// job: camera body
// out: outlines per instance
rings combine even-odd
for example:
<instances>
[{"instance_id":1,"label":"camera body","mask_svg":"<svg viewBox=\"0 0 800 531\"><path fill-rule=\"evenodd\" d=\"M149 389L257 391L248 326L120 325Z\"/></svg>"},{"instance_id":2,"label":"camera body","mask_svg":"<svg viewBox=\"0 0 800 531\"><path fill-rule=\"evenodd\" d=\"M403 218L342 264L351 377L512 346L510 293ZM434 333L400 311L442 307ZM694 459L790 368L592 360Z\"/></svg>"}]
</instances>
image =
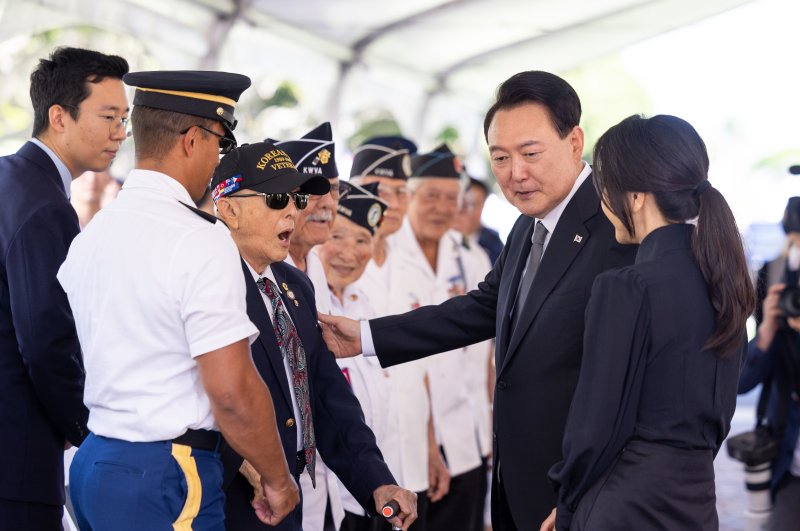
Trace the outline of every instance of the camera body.
<instances>
[{"instance_id":1,"label":"camera body","mask_svg":"<svg viewBox=\"0 0 800 531\"><path fill-rule=\"evenodd\" d=\"M749 466L754 466L766 463L770 463L778 456L780 447L780 441L774 437L766 427L761 426L752 431L742 433L727 439L727 449L730 457L744 463Z\"/></svg>"},{"instance_id":2,"label":"camera body","mask_svg":"<svg viewBox=\"0 0 800 531\"><path fill-rule=\"evenodd\" d=\"M800 286L787 286L780 294L778 304L785 317L796 317L800 316Z\"/></svg>"}]
</instances>

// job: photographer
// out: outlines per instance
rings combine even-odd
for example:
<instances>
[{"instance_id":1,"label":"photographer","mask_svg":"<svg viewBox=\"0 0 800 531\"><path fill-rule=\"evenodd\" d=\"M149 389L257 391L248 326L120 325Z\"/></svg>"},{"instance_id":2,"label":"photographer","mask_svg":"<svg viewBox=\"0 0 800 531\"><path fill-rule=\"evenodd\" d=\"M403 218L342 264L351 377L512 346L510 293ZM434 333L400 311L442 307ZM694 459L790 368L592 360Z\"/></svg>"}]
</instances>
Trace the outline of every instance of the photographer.
<instances>
[{"instance_id":1,"label":"photographer","mask_svg":"<svg viewBox=\"0 0 800 531\"><path fill-rule=\"evenodd\" d=\"M758 323L757 335L750 343L740 379L739 394L748 392L760 383L769 386L769 401L767 411L767 421L771 434L779 439L779 451L771 465L772 473L771 484L773 507L766 529L770 531L796 530L800 515L800 446L797 441L800 424L800 292L798 288L798 271L800 267L800 197L791 197L784 213L783 227L787 235L787 247L781 256L765 265L759 273L758 284L759 303L755 316Z\"/></svg>"}]
</instances>

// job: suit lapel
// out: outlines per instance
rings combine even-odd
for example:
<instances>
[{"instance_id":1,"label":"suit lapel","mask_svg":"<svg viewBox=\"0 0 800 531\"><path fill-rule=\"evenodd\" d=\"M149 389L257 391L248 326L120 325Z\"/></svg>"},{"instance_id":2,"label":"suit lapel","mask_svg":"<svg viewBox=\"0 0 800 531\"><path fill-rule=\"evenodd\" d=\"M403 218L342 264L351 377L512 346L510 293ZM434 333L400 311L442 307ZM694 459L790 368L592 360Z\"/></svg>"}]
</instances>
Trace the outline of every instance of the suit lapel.
<instances>
[{"instance_id":1,"label":"suit lapel","mask_svg":"<svg viewBox=\"0 0 800 531\"><path fill-rule=\"evenodd\" d=\"M259 372L263 374L274 371L275 379L279 383L283 397L290 408L292 407L291 395L288 386L286 371L276 336L263 298L246 264L242 261L246 284L246 292L247 312L250 319L261 332L252 346L253 360ZM272 393L274 399L276 394Z\"/></svg>"},{"instance_id":2,"label":"suit lapel","mask_svg":"<svg viewBox=\"0 0 800 531\"><path fill-rule=\"evenodd\" d=\"M549 241L533 283L527 301L521 301L523 305L511 332L508 348L498 372L498 376L516 352L523 338L530 328L545 301L560 280L564 276L579 253L586 245L591 236L585 225L586 220L596 214L598 209L597 196L590 179L586 179L563 212Z\"/></svg>"},{"instance_id":3,"label":"suit lapel","mask_svg":"<svg viewBox=\"0 0 800 531\"><path fill-rule=\"evenodd\" d=\"M531 241L534 225L534 219L526 216L521 231L522 236L518 239L519 243L511 248L506 260L506 264L514 264L514 272L508 281L501 284L498 309L498 321L497 350L498 358L496 366L502 367L509 343L510 329L510 312L515 300L521 277L531 246Z\"/></svg>"}]
</instances>

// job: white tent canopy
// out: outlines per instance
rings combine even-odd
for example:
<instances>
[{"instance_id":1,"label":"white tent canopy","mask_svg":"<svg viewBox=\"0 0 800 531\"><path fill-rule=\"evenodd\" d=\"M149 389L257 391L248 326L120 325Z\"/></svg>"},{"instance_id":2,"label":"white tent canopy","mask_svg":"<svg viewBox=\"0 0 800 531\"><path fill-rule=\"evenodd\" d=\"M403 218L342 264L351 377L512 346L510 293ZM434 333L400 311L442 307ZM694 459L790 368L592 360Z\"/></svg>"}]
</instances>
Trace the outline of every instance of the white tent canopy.
<instances>
[{"instance_id":1,"label":"white tent canopy","mask_svg":"<svg viewBox=\"0 0 800 531\"><path fill-rule=\"evenodd\" d=\"M741 0L407 0L398 3L379 0L149 0L0 0L0 43L61 28L92 27L124 39L118 51L130 59L133 69L160 68L203 68L239 71L253 78L257 93L266 94L286 78L296 83L303 96L303 123L330 119L344 136L353 130L352 117L372 109L386 109L395 117L406 134L423 142L431 139L445 121L459 129L469 151L479 142L482 115L496 86L510 75L520 70L538 69L561 72L640 41L714 15L748 2ZM268 131L251 131L256 136Z\"/></svg>"}]
</instances>

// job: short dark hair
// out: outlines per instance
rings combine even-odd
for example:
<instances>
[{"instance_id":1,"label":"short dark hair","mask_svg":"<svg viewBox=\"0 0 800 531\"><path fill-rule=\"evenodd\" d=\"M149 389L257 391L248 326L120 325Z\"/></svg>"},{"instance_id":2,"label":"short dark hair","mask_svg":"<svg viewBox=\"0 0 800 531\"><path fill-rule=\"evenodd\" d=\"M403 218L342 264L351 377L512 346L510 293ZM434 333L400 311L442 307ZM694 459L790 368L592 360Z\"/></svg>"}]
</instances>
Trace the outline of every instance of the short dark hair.
<instances>
[{"instance_id":1,"label":"short dark hair","mask_svg":"<svg viewBox=\"0 0 800 531\"><path fill-rule=\"evenodd\" d=\"M34 112L33 137L37 136L44 132L49 125L49 108L56 104L65 105L73 119L77 119L79 104L89 96L89 88L86 83L98 83L107 78L120 79L129 71L128 63L124 58L114 55L106 55L96 51L69 47L59 47L54 50L48 59L40 59L39 64L30 77L30 95Z\"/></svg>"},{"instance_id":2,"label":"short dark hair","mask_svg":"<svg viewBox=\"0 0 800 531\"><path fill-rule=\"evenodd\" d=\"M579 98L574 89L563 79L553 74L542 71L526 71L515 74L500 85L497 90L495 103L487 111L484 121L484 135L488 140L488 130L497 111L513 108L523 104L534 103L543 105L547 110L554 126L563 140L580 122L581 114L581 106Z\"/></svg>"},{"instance_id":3,"label":"short dark hair","mask_svg":"<svg viewBox=\"0 0 800 531\"><path fill-rule=\"evenodd\" d=\"M651 193L662 215L670 222L679 223L698 218L692 237L693 254L707 284L712 304L716 312L717 328L705 344L704 349L716 349L719 357L729 355L741 342L746 320L755 307L755 292L752 285L741 239L733 214L721 193L707 182L709 159L704 141L689 123L674 116L660 115L649 118L633 115L614 126L601 136L595 146L592 178L604 204L622 223L630 235L634 235L634 226L627 196L628 192Z\"/></svg>"},{"instance_id":4,"label":"short dark hair","mask_svg":"<svg viewBox=\"0 0 800 531\"><path fill-rule=\"evenodd\" d=\"M131 113L131 120L136 160L151 159L162 160L179 140L180 132L185 130L195 125L199 125L211 129L215 121L207 118L139 105L135 105Z\"/></svg>"}]
</instances>

